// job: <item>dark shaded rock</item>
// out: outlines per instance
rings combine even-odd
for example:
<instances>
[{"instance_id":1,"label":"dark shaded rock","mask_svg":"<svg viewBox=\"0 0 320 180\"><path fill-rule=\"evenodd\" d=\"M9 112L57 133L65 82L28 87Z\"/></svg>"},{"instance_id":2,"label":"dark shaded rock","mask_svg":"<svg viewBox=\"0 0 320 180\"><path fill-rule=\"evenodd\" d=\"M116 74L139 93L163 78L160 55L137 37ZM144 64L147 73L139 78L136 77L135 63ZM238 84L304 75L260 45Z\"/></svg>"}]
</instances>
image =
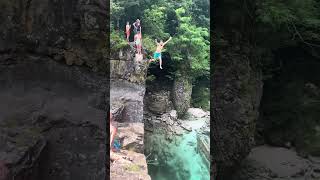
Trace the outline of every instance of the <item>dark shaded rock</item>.
<instances>
[{"instance_id":1,"label":"dark shaded rock","mask_svg":"<svg viewBox=\"0 0 320 180\"><path fill-rule=\"evenodd\" d=\"M320 123L318 119L320 115L320 108L319 104L320 100L320 83L319 74L320 62L315 58L311 57L303 52L294 51L296 48L289 48L278 51L274 61L281 61L283 64L278 73L272 78L265 80L264 93L261 103L260 113L261 115L257 123L257 138L266 143L276 146L286 147L288 142L297 149L300 154L319 156L320 154Z\"/></svg>"},{"instance_id":2,"label":"dark shaded rock","mask_svg":"<svg viewBox=\"0 0 320 180\"><path fill-rule=\"evenodd\" d=\"M83 1L79 0L66 2L49 0L42 1L36 0L30 1L20 1L0 2L0 8L1 12L0 19L0 27L2 30L0 34L0 52L10 53L30 53L58 58L62 60L61 55L64 51L68 52L72 49L72 54L65 53L66 62L69 66L74 63L78 65L84 64L92 70L96 68L102 72L107 70L107 62L103 58L107 44L106 40L107 24L108 24L106 16L108 13L107 0L95 0Z\"/></svg>"},{"instance_id":3,"label":"dark shaded rock","mask_svg":"<svg viewBox=\"0 0 320 180\"><path fill-rule=\"evenodd\" d=\"M109 102L106 90L108 85L107 81L104 77L93 74L84 68L75 66L69 67L49 59L33 56L25 56L25 62L19 58L14 59L16 63L9 66L0 64L0 81L3 82L0 88L0 96L2 100L0 104L0 131L8 140L0 140L0 143L6 143L0 146L0 160L4 159L8 164L15 179L31 180L42 179L54 179L69 180L82 178L89 179L103 179L105 175L105 153L106 149L105 142L105 110L109 108ZM1 148L8 148L6 151Z\"/></svg>"},{"instance_id":4,"label":"dark shaded rock","mask_svg":"<svg viewBox=\"0 0 320 180\"><path fill-rule=\"evenodd\" d=\"M253 52L246 54L242 52L234 51L232 47L225 47L222 49L219 48L216 52L217 60L215 63L215 70L212 79L211 101L215 103L211 103L212 116L212 129L211 136L213 144L213 161L217 163L218 179L228 179L228 176L233 170L249 153L254 142L255 128L255 123L258 117L258 111L262 94L262 74L256 62L258 57L253 56ZM241 45L244 47L248 45Z\"/></svg>"},{"instance_id":5,"label":"dark shaded rock","mask_svg":"<svg viewBox=\"0 0 320 180\"><path fill-rule=\"evenodd\" d=\"M151 112L155 114L162 114L167 112L171 110L172 108L172 102L170 101L171 97L170 95L170 91L162 90L160 91L156 91L148 92L145 97L144 102L145 100L146 105L145 107Z\"/></svg>"}]
</instances>

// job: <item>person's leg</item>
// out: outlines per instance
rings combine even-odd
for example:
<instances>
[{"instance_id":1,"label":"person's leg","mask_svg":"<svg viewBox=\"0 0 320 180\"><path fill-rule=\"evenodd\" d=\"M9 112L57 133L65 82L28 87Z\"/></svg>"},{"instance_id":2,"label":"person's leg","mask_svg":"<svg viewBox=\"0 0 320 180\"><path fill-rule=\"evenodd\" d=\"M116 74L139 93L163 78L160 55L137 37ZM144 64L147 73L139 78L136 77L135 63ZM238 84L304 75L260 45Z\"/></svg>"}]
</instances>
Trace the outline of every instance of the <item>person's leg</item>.
<instances>
[{"instance_id":1,"label":"person's leg","mask_svg":"<svg viewBox=\"0 0 320 180\"><path fill-rule=\"evenodd\" d=\"M110 150L112 150L114 140L117 130L112 124L110 127L111 131L110 142Z\"/></svg>"},{"instance_id":2,"label":"person's leg","mask_svg":"<svg viewBox=\"0 0 320 180\"><path fill-rule=\"evenodd\" d=\"M162 57L160 55L159 59L160 69L164 69L162 67Z\"/></svg>"}]
</instances>

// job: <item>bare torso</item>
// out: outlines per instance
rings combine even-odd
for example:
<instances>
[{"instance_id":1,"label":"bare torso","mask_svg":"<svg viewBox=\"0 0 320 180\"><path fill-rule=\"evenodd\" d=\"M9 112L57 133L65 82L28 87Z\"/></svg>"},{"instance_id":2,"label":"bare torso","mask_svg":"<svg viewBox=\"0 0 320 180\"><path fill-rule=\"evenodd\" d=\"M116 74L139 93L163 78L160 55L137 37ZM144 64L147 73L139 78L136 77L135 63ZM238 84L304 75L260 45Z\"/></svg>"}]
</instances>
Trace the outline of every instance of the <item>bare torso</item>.
<instances>
[{"instance_id":1,"label":"bare torso","mask_svg":"<svg viewBox=\"0 0 320 180\"><path fill-rule=\"evenodd\" d=\"M163 45L159 45L161 44L157 45L156 52L161 53L162 49L163 49Z\"/></svg>"}]
</instances>

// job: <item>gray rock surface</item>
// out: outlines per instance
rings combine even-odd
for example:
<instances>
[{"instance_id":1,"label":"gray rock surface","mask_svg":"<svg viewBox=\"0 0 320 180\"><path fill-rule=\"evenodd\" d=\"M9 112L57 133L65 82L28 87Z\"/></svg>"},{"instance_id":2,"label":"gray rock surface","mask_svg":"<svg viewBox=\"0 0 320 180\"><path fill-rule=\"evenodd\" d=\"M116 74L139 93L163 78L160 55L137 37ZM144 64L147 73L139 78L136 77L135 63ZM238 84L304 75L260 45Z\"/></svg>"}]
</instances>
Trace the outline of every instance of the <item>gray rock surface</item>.
<instances>
[{"instance_id":1,"label":"gray rock surface","mask_svg":"<svg viewBox=\"0 0 320 180\"><path fill-rule=\"evenodd\" d=\"M235 174L233 179L254 180L266 179L285 180L303 180L301 179L315 180L319 178L319 171L320 164L298 156L296 152L292 150L283 148L266 146L260 146L252 149L248 157L242 162L240 170Z\"/></svg>"},{"instance_id":2,"label":"gray rock surface","mask_svg":"<svg viewBox=\"0 0 320 180\"><path fill-rule=\"evenodd\" d=\"M5 162L15 179L31 180L44 179L59 179L64 180L69 179L100 179L105 177L105 153L106 149L105 140L106 135L105 130L106 122L104 121L109 102L106 93L107 86L105 78L88 72L85 68L79 67L68 67L52 60L25 56L27 61L16 59L16 64L6 65L1 65L0 80L2 83L0 89L0 97L2 100L0 104L1 113L0 118L0 130L1 134L0 147L0 160Z\"/></svg>"},{"instance_id":3,"label":"gray rock surface","mask_svg":"<svg viewBox=\"0 0 320 180\"><path fill-rule=\"evenodd\" d=\"M171 95L170 91L165 90L161 90L159 91L154 91L150 92L150 90L146 95L144 100L146 104L145 108L149 111L156 114L162 114L167 112L171 110L172 108Z\"/></svg>"}]
</instances>

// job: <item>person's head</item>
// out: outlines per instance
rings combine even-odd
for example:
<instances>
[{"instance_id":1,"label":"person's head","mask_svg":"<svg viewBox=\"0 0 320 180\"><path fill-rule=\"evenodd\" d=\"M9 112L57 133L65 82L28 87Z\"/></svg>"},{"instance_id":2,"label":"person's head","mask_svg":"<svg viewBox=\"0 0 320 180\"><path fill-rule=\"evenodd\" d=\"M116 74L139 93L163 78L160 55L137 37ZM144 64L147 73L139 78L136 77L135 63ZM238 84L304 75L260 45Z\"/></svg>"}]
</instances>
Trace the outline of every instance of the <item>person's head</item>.
<instances>
[{"instance_id":1,"label":"person's head","mask_svg":"<svg viewBox=\"0 0 320 180\"><path fill-rule=\"evenodd\" d=\"M160 40L160 45L163 45L164 44L163 40Z\"/></svg>"},{"instance_id":2,"label":"person's head","mask_svg":"<svg viewBox=\"0 0 320 180\"><path fill-rule=\"evenodd\" d=\"M127 25L129 25L129 21L127 21Z\"/></svg>"},{"instance_id":3,"label":"person's head","mask_svg":"<svg viewBox=\"0 0 320 180\"><path fill-rule=\"evenodd\" d=\"M136 22L140 23L140 19L137 19Z\"/></svg>"}]
</instances>

